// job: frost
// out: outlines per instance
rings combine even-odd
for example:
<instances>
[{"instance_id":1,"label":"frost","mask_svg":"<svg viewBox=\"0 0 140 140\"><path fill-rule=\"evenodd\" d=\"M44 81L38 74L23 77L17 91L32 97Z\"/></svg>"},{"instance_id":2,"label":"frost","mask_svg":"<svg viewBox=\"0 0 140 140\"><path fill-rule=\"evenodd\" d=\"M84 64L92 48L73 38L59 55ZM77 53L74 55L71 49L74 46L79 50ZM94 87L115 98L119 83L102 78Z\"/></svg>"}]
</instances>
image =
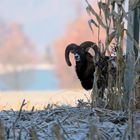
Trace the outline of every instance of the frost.
<instances>
[{"instance_id":1,"label":"frost","mask_svg":"<svg viewBox=\"0 0 140 140\"><path fill-rule=\"evenodd\" d=\"M128 125L127 122L128 118L126 112L117 111L113 111L105 109L101 109L97 108L91 109L92 108L88 106L74 107L64 106L61 106L53 108L48 108L43 110L29 111L21 110L23 111L15 111L11 110L7 111L1 111L0 114L1 121L3 124L7 140L21 139L22 140L31 140L29 139L36 140L60 140L58 139L65 140L87 140L92 138L96 140L96 139L109 140L109 139L118 140L123 139L127 134ZM135 115L139 116L140 114L138 113Z\"/></svg>"}]
</instances>

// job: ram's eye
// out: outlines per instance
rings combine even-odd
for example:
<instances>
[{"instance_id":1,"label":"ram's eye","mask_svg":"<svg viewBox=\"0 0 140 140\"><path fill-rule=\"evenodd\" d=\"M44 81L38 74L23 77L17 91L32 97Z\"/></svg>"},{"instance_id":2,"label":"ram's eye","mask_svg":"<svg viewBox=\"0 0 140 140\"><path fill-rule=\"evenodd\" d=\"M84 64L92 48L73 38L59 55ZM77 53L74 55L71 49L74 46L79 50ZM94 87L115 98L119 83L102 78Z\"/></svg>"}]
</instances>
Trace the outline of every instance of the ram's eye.
<instances>
[{"instance_id":1,"label":"ram's eye","mask_svg":"<svg viewBox=\"0 0 140 140\"><path fill-rule=\"evenodd\" d=\"M79 54L76 53L74 56L75 56L75 59L76 61L80 61L80 57Z\"/></svg>"}]
</instances>

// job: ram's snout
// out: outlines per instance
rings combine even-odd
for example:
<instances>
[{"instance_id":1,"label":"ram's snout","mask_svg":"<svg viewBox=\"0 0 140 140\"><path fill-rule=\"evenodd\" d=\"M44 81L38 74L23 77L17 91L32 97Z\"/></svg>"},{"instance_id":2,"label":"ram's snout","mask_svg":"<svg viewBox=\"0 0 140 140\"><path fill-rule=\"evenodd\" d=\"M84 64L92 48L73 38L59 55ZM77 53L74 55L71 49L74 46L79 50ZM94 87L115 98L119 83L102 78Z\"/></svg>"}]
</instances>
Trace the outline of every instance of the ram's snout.
<instances>
[{"instance_id":1,"label":"ram's snout","mask_svg":"<svg viewBox=\"0 0 140 140\"><path fill-rule=\"evenodd\" d=\"M80 56L78 53L74 54L75 60L75 61L79 62L80 60Z\"/></svg>"}]
</instances>

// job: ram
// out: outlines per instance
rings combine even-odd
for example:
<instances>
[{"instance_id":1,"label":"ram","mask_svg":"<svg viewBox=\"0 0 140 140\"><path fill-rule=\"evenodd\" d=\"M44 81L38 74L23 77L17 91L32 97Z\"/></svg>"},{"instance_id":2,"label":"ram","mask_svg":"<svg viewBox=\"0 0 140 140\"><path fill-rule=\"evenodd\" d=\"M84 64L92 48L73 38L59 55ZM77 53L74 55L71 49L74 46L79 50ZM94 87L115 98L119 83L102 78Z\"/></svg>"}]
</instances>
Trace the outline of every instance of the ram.
<instances>
[{"instance_id":1,"label":"ram","mask_svg":"<svg viewBox=\"0 0 140 140\"><path fill-rule=\"evenodd\" d=\"M99 91L99 96L102 97L103 97L103 93L105 89L108 85L108 64L111 60L111 62L116 62L115 57L107 56L102 55L98 46L93 42L89 41L85 41L79 45L72 43L67 46L65 50L65 59L68 66L69 66L73 65L71 64L69 55L70 53L74 54L75 62L75 70L78 77L80 81L82 86L85 90L89 90L92 89L93 85L95 68L98 67L99 75L98 79L97 80L97 87ZM114 64L112 63L111 64L111 72L114 76L113 77L115 78L116 69ZM91 48L94 50L95 54L94 58L98 61L94 61L93 56L89 51L90 47Z\"/></svg>"}]
</instances>

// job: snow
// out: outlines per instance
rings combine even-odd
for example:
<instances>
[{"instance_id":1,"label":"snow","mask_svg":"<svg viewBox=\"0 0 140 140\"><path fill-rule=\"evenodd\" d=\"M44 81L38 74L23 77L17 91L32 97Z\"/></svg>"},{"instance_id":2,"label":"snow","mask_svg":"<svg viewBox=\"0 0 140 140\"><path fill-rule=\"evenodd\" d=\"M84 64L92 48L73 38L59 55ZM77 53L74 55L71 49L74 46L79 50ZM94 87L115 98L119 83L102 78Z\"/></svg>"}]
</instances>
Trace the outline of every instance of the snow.
<instances>
[{"instance_id":1,"label":"snow","mask_svg":"<svg viewBox=\"0 0 140 140\"><path fill-rule=\"evenodd\" d=\"M108 110L106 109L95 108L93 109L92 110L90 106L79 106L75 107L65 106L59 106L55 107L51 106L49 106L43 110L34 110L28 111L21 109L20 111L8 110L4 110L0 112L0 119L5 128L5 132L6 134L7 140L12 140L16 139L27 140L78 140L89 140L93 137L93 140L119 140L123 139L128 140L124 138L127 130L128 125L127 124L127 113L125 112ZM136 114L139 116L140 114ZM1 125L0 128L1 130Z\"/></svg>"}]
</instances>

